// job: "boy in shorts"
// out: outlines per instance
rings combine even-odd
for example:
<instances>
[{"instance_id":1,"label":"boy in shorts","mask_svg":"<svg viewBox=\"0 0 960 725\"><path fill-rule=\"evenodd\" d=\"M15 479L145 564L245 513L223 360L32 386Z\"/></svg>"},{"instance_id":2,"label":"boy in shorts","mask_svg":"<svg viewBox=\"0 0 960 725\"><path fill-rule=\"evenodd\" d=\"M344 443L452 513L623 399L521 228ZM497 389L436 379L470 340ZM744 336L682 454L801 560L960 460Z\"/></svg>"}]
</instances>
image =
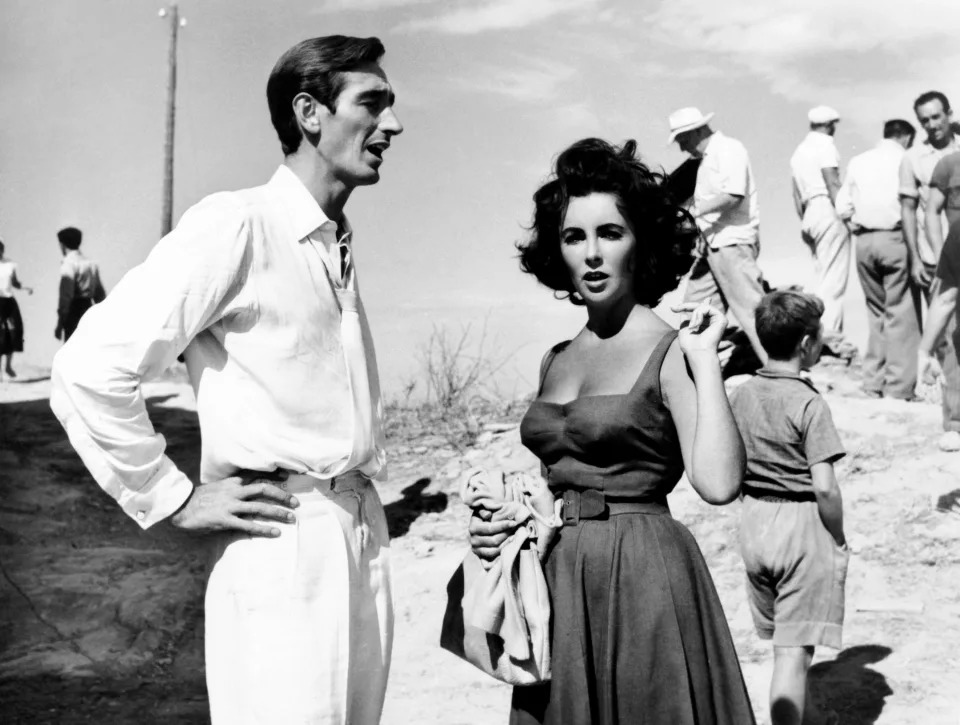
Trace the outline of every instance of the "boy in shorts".
<instances>
[{"instance_id":1,"label":"boy in shorts","mask_svg":"<svg viewBox=\"0 0 960 725\"><path fill-rule=\"evenodd\" d=\"M773 639L775 661L770 694L771 725L836 723L836 713L827 716L815 711L808 698L807 673L817 644L840 649L844 611L844 590L849 554L844 537L842 499L832 465L845 454L827 405L814 386L799 374L817 362L823 342L823 303L815 296L791 290L769 292L759 303L755 317L758 336L768 355L768 363L752 379L736 388L729 398L745 444L748 462L742 492L741 548L747 575L747 592L756 630L762 639Z\"/></svg>"}]
</instances>

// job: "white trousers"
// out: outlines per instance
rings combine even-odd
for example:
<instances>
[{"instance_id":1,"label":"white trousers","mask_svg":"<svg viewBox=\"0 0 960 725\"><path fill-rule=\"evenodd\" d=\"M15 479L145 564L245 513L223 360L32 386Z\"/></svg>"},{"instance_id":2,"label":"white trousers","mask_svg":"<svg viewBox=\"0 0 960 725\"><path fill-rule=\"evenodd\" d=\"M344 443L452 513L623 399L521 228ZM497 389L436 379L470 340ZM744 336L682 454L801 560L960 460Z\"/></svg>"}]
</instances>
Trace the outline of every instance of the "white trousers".
<instances>
[{"instance_id":1,"label":"white trousers","mask_svg":"<svg viewBox=\"0 0 960 725\"><path fill-rule=\"evenodd\" d=\"M804 211L801 229L803 239L813 254L816 279L816 293L824 302L824 313L822 317L825 338L828 342L842 337L843 323L843 299L850 273L851 257L850 234L844 222L839 218L828 196L810 198Z\"/></svg>"},{"instance_id":2,"label":"white trousers","mask_svg":"<svg viewBox=\"0 0 960 725\"><path fill-rule=\"evenodd\" d=\"M376 725L380 721L389 669L393 631L393 612L389 565L389 541L384 510L374 486L355 471L326 482L306 476L291 476L284 485L299 501L294 524L278 524L282 532L276 539L227 534L215 549L205 600L207 686L213 725Z\"/></svg>"}]
</instances>

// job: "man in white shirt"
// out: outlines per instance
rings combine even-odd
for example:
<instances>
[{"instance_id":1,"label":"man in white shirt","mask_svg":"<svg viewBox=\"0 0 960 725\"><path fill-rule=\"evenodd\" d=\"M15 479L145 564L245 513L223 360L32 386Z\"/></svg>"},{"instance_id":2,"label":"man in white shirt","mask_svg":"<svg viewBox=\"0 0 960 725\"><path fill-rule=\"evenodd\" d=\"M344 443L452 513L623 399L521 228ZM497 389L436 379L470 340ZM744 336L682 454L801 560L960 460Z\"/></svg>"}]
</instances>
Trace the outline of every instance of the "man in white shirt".
<instances>
[{"instance_id":1,"label":"man in white shirt","mask_svg":"<svg viewBox=\"0 0 960 725\"><path fill-rule=\"evenodd\" d=\"M905 152L913 142L915 130L908 121L893 119L884 124L883 139L876 147L852 158L836 198L836 211L849 225L854 238L858 273L865 296L868 314L869 338L863 361L863 389L869 397L890 397L914 400L917 375L917 349L920 338L920 312L918 295L910 276L910 255L902 234L899 192L899 170Z\"/></svg>"},{"instance_id":2,"label":"man in white shirt","mask_svg":"<svg viewBox=\"0 0 960 725\"><path fill-rule=\"evenodd\" d=\"M384 153L403 128L393 111L394 93L379 63L384 51L379 39L333 36L302 41L280 57L267 83L268 106L286 159L266 186L212 195L191 208L142 264L128 273L105 302L92 308L54 361L51 405L94 478L144 529L166 519L178 529L209 535L214 554L206 594L206 670L212 722L216 725L310 723L372 725L380 720L390 660L393 624L386 519L371 479L385 473L380 398L373 346L357 286L350 227L342 210L355 187L377 183ZM164 453L165 442L149 423L140 382L168 367L182 351L196 396L202 442L201 479L195 486Z\"/></svg>"},{"instance_id":3,"label":"man in white shirt","mask_svg":"<svg viewBox=\"0 0 960 725\"><path fill-rule=\"evenodd\" d=\"M949 153L960 150L960 140L954 131L952 112L947 96L938 91L929 91L919 95L914 104L914 111L921 126L928 136L923 142L915 145L904 156L900 170L900 181L901 215L905 239L911 254L911 275L915 283L929 300L931 284L940 254L940 247L934 248L925 231L925 214L929 200L931 175L939 160ZM946 230L946 219L941 217L942 230Z\"/></svg>"},{"instance_id":4,"label":"man in white shirt","mask_svg":"<svg viewBox=\"0 0 960 725\"><path fill-rule=\"evenodd\" d=\"M839 156L833 138L841 116L829 106L817 106L808 112L810 130L790 159L795 207L800 218L802 238L813 254L816 279L816 293L823 300L824 354L850 360L856 353L855 347L843 338L843 301L850 270L850 247L848 230L835 211L835 198L840 187Z\"/></svg>"},{"instance_id":5,"label":"man in white shirt","mask_svg":"<svg viewBox=\"0 0 960 725\"><path fill-rule=\"evenodd\" d=\"M756 187L747 151L741 142L712 129L709 124L714 114L703 114L696 108L689 107L678 110L669 116L670 142L676 142L681 150L700 160L690 211L703 235L698 256L686 281L684 301L698 303L712 298L733 313L760 363L765 364L767 357L756 333L755 310L764 293L763 277L757 262L759 251L759 211Z\"/></svg>"},{"instance_id":6,"label":"man in white shirt","mask_svg":"<svg viewBox=\"0 0 960 725\"><path fill-rule=\"evenodd\" d=\"M960 451L960 367L957 363L956 338L956 323L952 314L941 314L945 284L933 284L941 256L940 246L947 224L945 216L940 214L941 235L927 234L926 229L936 223L927 218L933 172L940 160L960 149L960 140L955 130L950 102L944 94L935 90L922 93L915 101L914 108L917 118L927 137L923 142L914 146L905 154L900 171L900 185L901 211L904 235L911 253L911 276L930 306L927 325L937 329L924 330L918 354L921 378L934 355L943 368L941 407L944 432L937 443L945 451Z\"/></svg>"}]
</instances>

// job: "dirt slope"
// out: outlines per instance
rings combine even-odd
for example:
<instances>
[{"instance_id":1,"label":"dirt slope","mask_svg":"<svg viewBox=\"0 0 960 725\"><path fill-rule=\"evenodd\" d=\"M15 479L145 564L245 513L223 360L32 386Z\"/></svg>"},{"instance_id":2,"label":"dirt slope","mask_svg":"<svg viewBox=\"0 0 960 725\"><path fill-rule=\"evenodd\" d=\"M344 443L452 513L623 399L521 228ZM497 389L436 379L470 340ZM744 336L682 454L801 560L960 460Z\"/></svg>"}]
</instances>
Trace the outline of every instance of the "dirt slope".
<instances>
[{"instance_id":1,"label":"dirt slope","mask_svg":"<svg viewBox=\"0 0 960 725\"><path fill-rule=\"evenodd\" d=\"M202 546L164 530L139 531L89 479L47 407L48 382L41 380L0 388L0 721L7 723L206 723L202 662ZM960 708L960 518L936 509L960 494L960 455L937 452L938 407L856 397L856 369L823 367L814 374L827 398L850 455L838 468L845 499L849 537L854 550L849 578L844 652L820 651L815 669L815 696L842 713L842 724L956 725ZM510 691L436 647L447 579L463 554L466 511L454 494L457 475L472 464L536 470L538 464L520 445L515 426L501 433L483 432L476 446L460 452L440 436L394 436L391 441L391 482L382 489L391 526L397 606L396 648L384 724L491 724L505 722ZM691 528L705 553L725 606L760 722L764 722L770 650L754 636L742 588L742 568L736 548L737 504L721 508L707 506L683 482L671 497L673 513ZM151 415L168 440L172 457L189 472L196 472L199 449L191 395L183 382L163 382L149 387Z\"/></svg>"}]
</instances>

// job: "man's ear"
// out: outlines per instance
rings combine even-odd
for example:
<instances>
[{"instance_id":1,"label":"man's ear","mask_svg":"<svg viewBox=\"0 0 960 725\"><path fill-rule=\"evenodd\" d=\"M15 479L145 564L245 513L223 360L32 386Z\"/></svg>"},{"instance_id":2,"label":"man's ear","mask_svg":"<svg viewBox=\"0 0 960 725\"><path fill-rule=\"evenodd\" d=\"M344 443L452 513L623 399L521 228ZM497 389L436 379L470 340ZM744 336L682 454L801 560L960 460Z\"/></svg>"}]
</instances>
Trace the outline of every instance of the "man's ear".
<instances>
[{"instance_id":1,"label":"man's ear","mask_svg":"<svg viewBox=\"0 0 960 725\"><path fill-rule=\"evenodd\" d=\"M324 115L329 113L328 109L309 94L303 92L296 95L293 100L293 110L299 126L306 135L315 137L319 136L321 129L321 122Z\"/></svg>"}]
</instances>

